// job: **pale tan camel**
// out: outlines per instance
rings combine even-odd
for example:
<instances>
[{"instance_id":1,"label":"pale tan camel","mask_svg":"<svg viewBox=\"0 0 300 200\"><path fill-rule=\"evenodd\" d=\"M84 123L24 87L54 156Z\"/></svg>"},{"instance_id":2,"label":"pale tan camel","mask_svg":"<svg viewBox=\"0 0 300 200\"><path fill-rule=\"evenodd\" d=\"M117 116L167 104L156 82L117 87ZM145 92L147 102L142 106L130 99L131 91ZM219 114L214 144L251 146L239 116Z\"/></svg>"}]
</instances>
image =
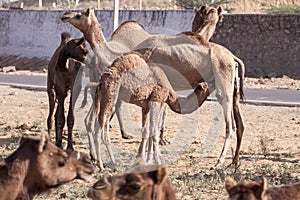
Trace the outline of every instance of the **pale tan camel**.
<instances>
[{"instance_id":1,"label":"pale tan camel","mask_svg":"<svg viewBox=\"0 0 300 200\"><path fill-rule=\"evenodd\" d=\"M115 163L111 148L109 132L109 120L112 115L118 97L123 101L142 107L142 113L143 135L139 151L142 160L151 161L154 157L154 161L160 164L159 140L159 121L162 109L165 103L176 113L185 114L195 111L206 99L209 94L208 85L204 82L198 84L195 88L194 92L187 97L180 97L174 92L162 70L158 67L153 66L149 67L145 60L143 55L135 52L124 54L116 59L111 66L106 69L101 77L100 83L97 89L95 102L98 115L98 122L94 130L100 130L95 135L95 141L96 151L98 158L98 166L103 170L103 165L100 152L100 138L106 146L113 165ZM148 146L147 159L146 156L146 146ZM152 139L148 143L148 138Z\"/></svg>"},{"instance_id":2,"label":"pale tan camel","mask_svg":"<svg viewBox=\"0 0 300 200\"><path fill-rule=\"evenodd\" d=\"M138 199L149 200L176 200L176 195L171 183L167 178L167 169L164 167L143 166L142 170L132 172L117 176L112 176L99 179L88 191L88 197L95 200L112 200L110 199L119 200L134 200Z\"/></svg>"},{"instance_id":3,"label":"pale tan camel","mask_svg":"<svg viewBox=\"0 0 300 200\"><path fill-rule=\"evenodd\" d=\"M222 13L222 9L221 7L215 8L207 6L202 6L200 9L194 8L195 15L194 19L192 23L192 32L202 36L202 37L208 41L211 39L215 32L216 27L217 23L222 21L223 17Z\"/></svg>"},{"instance_id":4,"label":"pale tan camel","mask_svg":"<svg viewBox=\"0 0 300 200\"><path fill-rule=\"evenodd\" d=\"M53 125L53 115L55 107L56 100L58 104L55 114L55 121L56 143L57 147L62 147L62 134L65 123L64 108L64 102L69 92L71 92L70 99L67 121L68 131L68 136L67 149L73 149L72 132L74 124L74 115L73 110L75 102L78 97L81 90L81 84L82 74L81 63L86 59L88 54L88 50L86 47L84 38L72 40L70 34L66 33L61 33L62 40L60 46L56 50L53 55L48 65L47 87L47 91L49 100L49 113L47 121L48 132L49 136Z\"/></svg>"},{"instance_id":5,"label":"pale tan camel","mask_svg":"<svg viewBox=\"0 0 300 200\"><path fill-rule=\"evenodd\" d=\"M244 182L237 183L234 179L230 177L226 177L225 183L225 187L229 195L229 199L232 200L287 200L296 200L300 199L300 183L296 183L291 185L287 185L276 187L271 187L267 189L267 182L266 178L263 177L262 182L260 183L252 181Z\"/></svg>"},{"instance_id":6,"label":"pale tan camel","mask_svg":"<svg viewBox=\"0 0 300 200\"><path fill-rule=\"evenodd\" d=\"M100 66L99 70L103 72L105 68L111 64L116 57L122 54L130 51L138 44L150 36L143 28L141 25L136 22L132 21L127 21L121 24L114 32L110 40L106 42L102 29L101 25L98 21L92 8L88 8L88 9L82 12L67 12L61 17L62 21L67 22L71 24L82 32L89 43L96 56L97 56L99 61L98 65ZM122 138L126 139L130 139L133 137L126 133L124 127L123 122L121 116L121 102L118 102L119 109L116 110L116 114L119 122ZM92 113L94 105L91 105L90 111L85 120L86 127L88 134L91 134L91 130L92 122L94 121ZM92 82L97 82L100 80L89 80ZM96 74L100 71L95 70ZM126 36L126 40L122 39Z\"/></svg>"}]
</instances>

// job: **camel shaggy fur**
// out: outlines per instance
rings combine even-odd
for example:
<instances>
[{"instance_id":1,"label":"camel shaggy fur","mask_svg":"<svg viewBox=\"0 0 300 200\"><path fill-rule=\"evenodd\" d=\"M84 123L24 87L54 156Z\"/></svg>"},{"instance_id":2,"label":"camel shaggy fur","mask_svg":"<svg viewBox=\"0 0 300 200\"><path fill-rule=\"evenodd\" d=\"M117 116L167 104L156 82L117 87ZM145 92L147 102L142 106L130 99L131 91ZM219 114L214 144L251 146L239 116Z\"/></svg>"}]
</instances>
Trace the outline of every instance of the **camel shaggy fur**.
<instances>
[{"instance_id":1,"label":"camel shaggy fur","mask_svg":"<svg viewBox=\"0 0 300 200\"><path fill-rule=\"evenodd\" d=\"M231 200L235 200L239 199L244 200L296 200L300 199L300 183L296 183L291 185L287 185L276 187L271 187L267 189L267 182L266 178L263 178L261 183L255 182L253 181L236 183L231 177L227 177L225 182L225 186L227 191L229 195L229 199Z\"/></svg>"},{"instance_id":2,"label":"camel shaggy fur","mask_svg":"<svg viewBox=\"0 0 300 200\"><path fill-rule=\"evenodd\" d=\"M138 199L149 200L176 200L175 192L171 184L167 179L167 169L164 167L155 168L151 169L152 166L146 166L142 171L138 171L129 173L119 176L113 176L102 178L96 182L88 192L88 197L95 200L101 199L102 200L112 200L110 199L119 200L134 200Z\"/></svg>"},{"instance_id":3,"label":"camel shaggy fur","mask_svg":"<svg viewBox=\"0 0 300 200\"><path fill-rule=\"evenodd\" d=\"M51 143L48 134L41 134L41 136L35 136L23 135L18 149L5 159L3 163L0 164L0 199L32 199L35 195L57 187L63 184L71 181L77 178L87 181L91 178L91 174L94 172L94 168L90 161L86 155L71 151L67 152L57 147Z\"/></svg>"},{"instance_id":4,"label":"camel shaggy fur","mask_svg":"<svg viewBox=\"0 0 300 200\"><path fill-rule=\"evenodd\" d=\"M64 102L70 90L71 92L68 115L67 119L68 133L68 142L67 149L73 149L72 134L74 123L74 115L73 110L75 102L78 97L81 90L81 84L82 74L81 63L87 58L88 52L86 47L84 38L72 40L70 34L66 33L62 33L61 37L61 43L54 53L50 61L48 66L47 87L47 91L49 102L49 113L47 121L48 132L49 136L53 125L53 116L56 100L58 104L55 115L55 121L56 143L57 147L62 147L62 134L65 123L64 110Z\"/></svg>"},{"instance_id":5,"label":"camel shaggy fur","mask_svg":"<svg viewBox=\"0 0 300 200\"><path fill-rule=\"evenodd\" d=\"M116 59L111 66L105 70L101 78L96 94L96 109L98 114L98 118L99 126L95 128L95 145L100 169L104 169L100 153L100 137L105 144L113 164L115 161L111 149L109 130L109 120L112 115L116 103L118 99L142 107L142 115L143 135L141 144L139 150L140 155L143 160L152 161L152 158L160 165L159 138L159 121L164 104L167 104L174 112L184 114L193 112L205 101L209 93L207 83L200 83L195 88L194 92L186 98L178 96L173 90L169 83L167 78L161 69L155 66L149 67L144 58L141 54L133 52L124 54ZM148 145L148 153L146 159L146 148Z\"/></svg>"}]
</instances>

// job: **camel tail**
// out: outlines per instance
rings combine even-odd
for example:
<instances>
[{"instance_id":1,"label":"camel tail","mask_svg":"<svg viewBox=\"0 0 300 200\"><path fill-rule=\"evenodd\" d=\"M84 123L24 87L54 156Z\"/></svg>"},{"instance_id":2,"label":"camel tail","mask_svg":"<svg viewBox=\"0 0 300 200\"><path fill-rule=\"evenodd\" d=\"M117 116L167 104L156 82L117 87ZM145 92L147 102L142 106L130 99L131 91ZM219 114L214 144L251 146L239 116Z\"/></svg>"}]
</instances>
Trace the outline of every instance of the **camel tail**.
<instances>
[{"instance_id":1,"label":"camel tail","mask_svg":"<svg viewBox=\"0 0 300 200\"><path fill-rule=\"evenodd\" d=\"M237 62L240 68L239 79L240 77L239 88L240 98L243 102L245 99L244 91L244 87L245 71L245 67L243 61L235 56L234 57L235 62Z\"/></svg>"},{"instance_id":2,"label":"camel tail","mask_svg":"<svg viewBox=\"0 0 300 200\"><path fill-rule=\"evenodd\" d=\"M89 83L88 83L84 89L84 95L80 108L84 108L86 106L87 102L87 94L89 89L91 88L95 88L97 87L99 83L95 82L91 82Z\"/></svg>"}]
</instances>

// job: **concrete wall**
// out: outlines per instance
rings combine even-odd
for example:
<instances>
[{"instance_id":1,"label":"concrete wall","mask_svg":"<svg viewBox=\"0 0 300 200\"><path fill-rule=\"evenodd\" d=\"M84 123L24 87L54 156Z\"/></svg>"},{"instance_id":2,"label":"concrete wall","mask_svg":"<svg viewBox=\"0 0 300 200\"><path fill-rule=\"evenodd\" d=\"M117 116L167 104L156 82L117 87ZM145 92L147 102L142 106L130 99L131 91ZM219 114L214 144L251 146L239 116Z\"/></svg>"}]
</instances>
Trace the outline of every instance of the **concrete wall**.
<instances>
[{"instance_id":1,"label":"concrete wall","mask_svg":"<svg viewBox=\"0 0 300 200\"><path fill-rule=\"evenodd\" d=\"M212 40L223 45L229 49L245 62L248 76L266 76L274 72L278 76L285 74L300 78L300 53L299 49L300 43L300 15L225 15L223 23L218 26L217 33ZM73 37L82 37L81 33L70 25L61 22L60 17L65 11L26 11L10 10L12 11L0 10L0 55L18 55L30 57L40 57L49 59L60 41L60 33L64 31L69 31ZM136 20L142 24L149 32L172 34L191 29L191 23L194 16L193 11L120 11L119 23L129 20ZM112 32L113 26L113 11L96 11L97 18L102 25L105 37L108 39Z\"/></svg>"}]
</instances>

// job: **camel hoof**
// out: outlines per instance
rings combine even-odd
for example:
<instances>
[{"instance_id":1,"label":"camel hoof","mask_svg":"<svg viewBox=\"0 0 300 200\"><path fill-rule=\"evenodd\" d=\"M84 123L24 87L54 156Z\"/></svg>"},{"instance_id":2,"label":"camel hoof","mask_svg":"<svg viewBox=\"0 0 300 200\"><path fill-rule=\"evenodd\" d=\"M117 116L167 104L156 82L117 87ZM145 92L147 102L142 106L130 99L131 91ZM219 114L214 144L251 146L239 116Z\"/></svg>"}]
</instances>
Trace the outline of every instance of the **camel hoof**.
<instances>
[{"instance_id":1,"label":"camel hoof","mask_svg":"<svg viewBox=\"0 0 300 200\"><path fill-rule=\"evenodd\" d=\"M163 146L167 146L166 145L170 144L170 140L169 142L166 138L160 138L159 144Z\"/></svg>"},{"instance_id":2,"label":"camel hoof","mask_svg":"<svg viewBox=\"0 0 300 200\"><path fill-rule=\"evenodd\" d=\"M133 136L130 135L125 133L125 132L120 133L122 134L122 138L125 139L133 139Z\"/></svg>"}]
</instances>

